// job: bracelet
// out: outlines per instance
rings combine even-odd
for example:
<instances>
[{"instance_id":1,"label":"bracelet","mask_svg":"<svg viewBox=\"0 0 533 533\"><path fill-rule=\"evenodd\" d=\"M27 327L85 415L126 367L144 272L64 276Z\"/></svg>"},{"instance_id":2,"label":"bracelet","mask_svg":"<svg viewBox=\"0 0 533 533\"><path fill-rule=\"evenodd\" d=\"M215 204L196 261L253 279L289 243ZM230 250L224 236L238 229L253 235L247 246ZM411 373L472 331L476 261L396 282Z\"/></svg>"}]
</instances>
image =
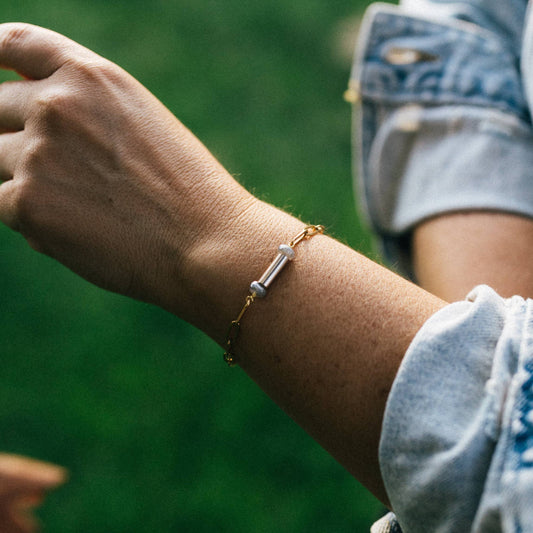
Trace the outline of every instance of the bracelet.
<instances>
[{"instance_id":1,"label":"bracelet","mask_svg":"<svg viewBox=\"0 0 533 533\"><path fill-rule=\"evenodd\" d=\"M267 294L267 289L285 266L288 262L293 260L295 256L294 248L301 242L310 238L318 234L322 234L325 228L321 225L309 225L290 241L288 245L282 243L278 249L279 253L258 281L253 281L250 285L249 291L250 293L246 298L244 305L234 321L231 322L225 341L226 350L223 357L225 362L230 366L235 366L237 362L234 352L234 346L240 331L242 319L249 307L254 302L256 298L264 298Z\"/></svg>"}]
</instances>

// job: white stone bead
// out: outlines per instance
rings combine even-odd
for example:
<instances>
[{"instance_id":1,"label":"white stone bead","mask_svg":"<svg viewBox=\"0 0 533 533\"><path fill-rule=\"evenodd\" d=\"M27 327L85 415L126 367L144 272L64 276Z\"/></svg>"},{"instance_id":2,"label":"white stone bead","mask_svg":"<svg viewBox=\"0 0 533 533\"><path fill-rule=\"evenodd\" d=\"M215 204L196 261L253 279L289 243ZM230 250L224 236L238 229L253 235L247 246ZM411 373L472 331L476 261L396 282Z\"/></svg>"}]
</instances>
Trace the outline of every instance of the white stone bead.
<instances>
[{"instance_id":1,"label":"white stone bead","mask_svg":"<svg viewBox=\"0 0 533 533\"><path fill-rule=\"evenodd\" d=\"M293 260L295 256L295 252L293 248L290 246L285 244L281 244L278 249L279 253L283 255L289 259L289 260Z\"/></svg>"},{"instance_id":2,"label":"white stone bead","mask_svg":"<svg viewBox=\"0 0 533 533\"><path fill-rule=\"evenodd\" d=\"M258 298L263 298L267 295L267 291L264 285L263 285L257 281L253 281L250 286L250 293L253 294L255 293Z\"/></svg>"}]
</instances>

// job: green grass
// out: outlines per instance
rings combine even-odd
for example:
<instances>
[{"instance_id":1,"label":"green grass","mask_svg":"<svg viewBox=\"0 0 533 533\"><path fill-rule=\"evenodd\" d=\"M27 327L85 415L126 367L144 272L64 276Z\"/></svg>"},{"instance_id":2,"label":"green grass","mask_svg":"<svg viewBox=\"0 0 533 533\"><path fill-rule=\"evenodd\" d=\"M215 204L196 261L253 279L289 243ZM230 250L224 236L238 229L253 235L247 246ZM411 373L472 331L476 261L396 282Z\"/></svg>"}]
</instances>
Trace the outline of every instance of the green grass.
<instances>
[{"instance_id":1,"label":"green grass","mask_svg":"<svg viewBox=\"0 0 533 533\"><path fill-rule=\"evenodd\" d=\"M381 507L366 491L246 378L239 369L228 369L222 362L220 349L196 330L161 310L96 289L51 260L30 250L20 236L0 227L0 351L3 367L0 376L0 450L25 454L66 465L70 472L70 483L52 495L40 513L49 532L67 532L325 532L366 532ZM41 2L1 0L3 21L27 21L58 30L121 65L155 93L182 121L194 131L237 178L257 195L310 221L325 224L334 235L365 253L370 253L370 239L355 213L350 163L350 108L341 100L349 75L351 33L345 29L353 27L367 2L352 0L143 0L113 1L49 0Z\"/></svg>"}]
</instances>

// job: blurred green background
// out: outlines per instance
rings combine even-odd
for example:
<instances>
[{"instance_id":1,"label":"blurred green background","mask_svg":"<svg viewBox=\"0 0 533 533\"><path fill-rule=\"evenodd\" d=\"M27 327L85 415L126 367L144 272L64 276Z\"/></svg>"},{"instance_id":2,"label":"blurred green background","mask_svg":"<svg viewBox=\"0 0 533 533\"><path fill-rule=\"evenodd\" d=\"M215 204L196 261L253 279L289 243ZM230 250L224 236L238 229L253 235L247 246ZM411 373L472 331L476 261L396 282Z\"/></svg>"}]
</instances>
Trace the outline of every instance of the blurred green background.
<instances>
[{"instance_id":1,"label":"blurred green background","mask_svg":"<svg viewBox=\"0 0 533 533\"><path fill-rule=\"evenodd\" d=\"M0 449L63 464L70 470L70 483L50 497L40 513L47 531L54 532L322 532L366 532L382 508L364 489L267 398L239 369L229 369L222 363L221 350L214 343L177 318L158 309L96 289L51 260L30 250L19 235L0 227L1 368L0 375ZM3 21L27 21L58 30L121 65L155 93L213 152L242 183L264 199L310 221L325 224L332 234L364 253L371 253L369 236L356 215L352 190L349 106L341 99L348 81L355 31L367 0L93 0L1 1Z\"/></svg>"}]
</instances>

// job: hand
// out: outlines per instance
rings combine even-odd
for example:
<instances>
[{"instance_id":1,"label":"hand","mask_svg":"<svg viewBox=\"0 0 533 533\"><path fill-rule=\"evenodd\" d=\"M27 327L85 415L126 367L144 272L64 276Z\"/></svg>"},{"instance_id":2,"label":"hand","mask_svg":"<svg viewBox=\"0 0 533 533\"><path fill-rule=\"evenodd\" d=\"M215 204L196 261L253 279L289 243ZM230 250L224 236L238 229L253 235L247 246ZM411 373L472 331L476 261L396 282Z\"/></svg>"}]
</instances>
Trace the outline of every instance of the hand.
<instances>
[{"instance_id":1,"label":"hand","mask_svg":"<svg viewBox=\"0 0 533 533\"><path fill-rule=\"evenodd\" d=\"M90 281L102 287L169 308L184 297L183 287L175 282L183 278L182 265L191 246L214 231L222 232L254 200L226 172L195 137L147 90L119 67L65 37L38 27L21 24L1 24L0 29L0 65L18 72L25 79L3 83L0 88L0 220L23 235L34 248L55 258Z\"/></svg>"},{"instance_id":2,"label":"hand","mask_svg":"<svg viewBox=\"0 0 533 533\"><path fill-rule=\"evenodd\" d=\"M56 487L65 481L66 474L64 470L56 466L17 456L5 454L0 454L0 532L5 533L26 533L35 531L37 525L30 513L30 509L40 504L46 491Z\"/></svg>"}]
</instances>

